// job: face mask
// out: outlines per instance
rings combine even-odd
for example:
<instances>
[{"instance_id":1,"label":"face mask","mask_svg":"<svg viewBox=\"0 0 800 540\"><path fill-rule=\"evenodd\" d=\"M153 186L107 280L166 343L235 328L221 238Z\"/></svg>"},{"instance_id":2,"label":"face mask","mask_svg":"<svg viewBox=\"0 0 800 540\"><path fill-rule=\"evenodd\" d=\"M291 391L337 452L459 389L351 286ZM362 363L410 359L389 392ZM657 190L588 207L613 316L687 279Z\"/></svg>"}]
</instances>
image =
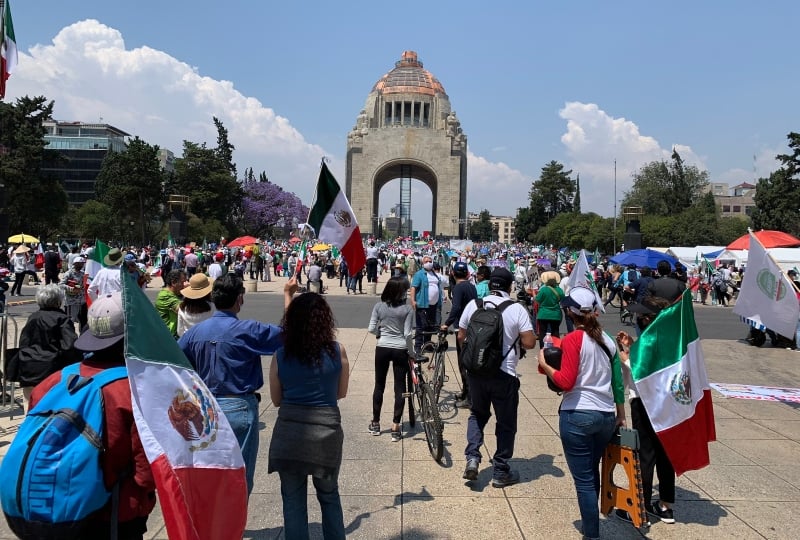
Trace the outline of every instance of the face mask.
<instances>
[{"instance_id":1,"label":"face mask","mask_svg":"<svg viewBox=\"0 0 800 540\"><path fill-rule=\"evenodd\" d=\"M424 269L429 271L432 270L433 266L433 263L431 262L425 262L423 266Z\"/></svg>"}]
</instances>

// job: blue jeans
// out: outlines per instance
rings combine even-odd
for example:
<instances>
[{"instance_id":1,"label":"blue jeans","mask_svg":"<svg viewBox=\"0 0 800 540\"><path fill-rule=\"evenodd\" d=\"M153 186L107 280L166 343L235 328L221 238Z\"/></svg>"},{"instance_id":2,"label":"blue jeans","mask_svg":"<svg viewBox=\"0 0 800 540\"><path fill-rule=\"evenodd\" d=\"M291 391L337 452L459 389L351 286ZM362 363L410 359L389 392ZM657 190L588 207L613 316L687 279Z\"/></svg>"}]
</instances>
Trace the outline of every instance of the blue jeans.
<instances>
[{"instance_id":1,"label":"blue jeans","mask_svg":"<svg viewBox=\"0 0 800 540\"><path fill-rule=\"evenodd\" d=\"M281 482L285 536L287 540L307 540L309 536L308 528L307 491L308 475L284 471L279 471ZM332 479L324 479L312 477L321 511L323 536L324 540L342 540L346 538L343 520L343 514L338 487L338 471Z\"/></svg>"},{"instance_id":2,"label":"blue jeans","mask_svg":"<svg viewBox=\"0 0 800 540\"><path fill-rule=\"evenodd\" d=\"M223 413L226 417L238 441L242 454L245 466L248 495L252 492L254 481L255 468L259 445L258 430L258 403L254 394L250 394L239 397L216 397Z\"/></svg>"},{"instance_id":3,"label":"blue jeans","mask_svg":"<svg viewBox=\"0 0 800 540\"><path fill-rule=\"evenodd\" d=\"M494 409L496 420L495 432L497 443L492 462L494 478L501 478L510 473L509 461L513 456L517 426L520 382L518 378L501 371L494 375L480 376L468 374L471 404L467 427L467 445L465 449L465 458L481 460L480 448L484 441L484 429L491 415L490 406Z\"/></svg>"},{"instance_id":4,"label":"blue jeans","mask_svg":"<svg viewBox=\"0 0 800 540\"><path fill-rule=\"evenodd\" d=\"M437 305L432 305L426 308L418 307L415 312L416 331L414 341L415 347L415 351L418 352L421 350L423 344L432 340L432 335L422 335L422 331L430 332L436 329L437 313Z\"/></svg>"},{"instance_id":5,"label":"blue jeans","mask_svg":"<svg viewBox=\"0 0 800 540\"><path fill-rule=\"evenodd\" d=\"M582 523L583 535L589 538L599 538L599 514L598 499L600 491L600 472L599 465L604 450L612 438L615 428L616 413L588 410L560 410L559 429L566 460L575 484Z\"/></svg>"}]
</instances>

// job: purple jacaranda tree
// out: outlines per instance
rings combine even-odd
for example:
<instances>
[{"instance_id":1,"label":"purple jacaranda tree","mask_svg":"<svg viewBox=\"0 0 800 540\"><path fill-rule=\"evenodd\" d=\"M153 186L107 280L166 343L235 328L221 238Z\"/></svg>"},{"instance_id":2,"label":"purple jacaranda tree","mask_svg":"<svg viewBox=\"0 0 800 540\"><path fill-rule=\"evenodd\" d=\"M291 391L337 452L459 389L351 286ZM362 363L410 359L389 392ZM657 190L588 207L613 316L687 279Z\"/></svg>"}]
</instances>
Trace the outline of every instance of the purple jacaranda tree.
<instances>
[{"instance_id":1,"label":"purple jacaranda tree","mask_svg":"<svg viewBox=\"0 0 800 540\"><path fill-rule=\"evenodd\" d=\"M243 214L243 221L242 225L245 233L253 236L260 237L267 235L273 227L281 223L292 223L295 219L300 223L304 222L307 218L309 210L294 193L285 191L279 186L267 180L255 182L249 182L244 185L244 196L242 204Z\"/></svg>"}]
</instances>

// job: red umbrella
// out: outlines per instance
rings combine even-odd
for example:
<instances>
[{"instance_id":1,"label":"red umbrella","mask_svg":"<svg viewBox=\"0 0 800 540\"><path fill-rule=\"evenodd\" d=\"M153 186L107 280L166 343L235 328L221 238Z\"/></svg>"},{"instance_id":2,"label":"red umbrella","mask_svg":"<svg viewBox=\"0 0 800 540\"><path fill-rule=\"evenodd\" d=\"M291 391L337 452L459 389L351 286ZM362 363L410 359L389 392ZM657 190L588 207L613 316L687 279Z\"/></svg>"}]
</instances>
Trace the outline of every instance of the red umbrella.
<instances>
[{"instance_id":1,"label":"red umbrella","mask_svg":"<svg viewBox=\"0 0 800 540\"><path fill-rule=\"evenodd\" d=\"M226 245L229 247L242 247L258 243L258 239L254 237L250 236L241 236L243 237L238 237L233 240Z\"/></svg>"},{"instance_id":2,"label":"red umbrella","mask_svg":"<svg viewBox=\"0 0 800 540\"><path fill-rule=\"evenodd\" d=\"M762 230L754 232L755 235L765 248L788 247L800 247L800 239L784 232L772 230ZM749 243L750 239L749 233L742 236L727 246L726 249L731 250L736 250L749 249Z\"/></svg>"}]
</instances>

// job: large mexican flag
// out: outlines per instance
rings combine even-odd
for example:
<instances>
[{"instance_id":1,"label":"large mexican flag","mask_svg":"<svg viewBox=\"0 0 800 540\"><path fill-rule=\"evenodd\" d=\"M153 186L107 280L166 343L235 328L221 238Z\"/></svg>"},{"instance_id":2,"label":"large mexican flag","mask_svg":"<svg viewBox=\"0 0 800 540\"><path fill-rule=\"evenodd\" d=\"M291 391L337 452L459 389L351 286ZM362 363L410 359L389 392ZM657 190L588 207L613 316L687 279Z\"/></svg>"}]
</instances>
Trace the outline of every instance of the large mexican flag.
<instances>
[{"instance_id":1,"label":"large mexican flag","mask_svg":"<svg viewBox=\"0 0 800 540\"><path fill-rule=\"evenodd\" d=\"M314 230L318 239L323 242L330 244L340 249L347 263L349 275L353 276L366 265L366 257L359 227L350 204L335 178L323 162L318 181L315 200L309 214L308 223Z\"/></svg>"},{"instance_id":2,"label":"large mexican flag","mask_svg":"<svg viewBox=\"0 0 800 540\"><path fill-rule=\"evenodd\" d=\"M663 310L645 330L631 348L630 355L633 380L653 426L674 468L677 475L707 466L709 462L708 442L716 440L712 400L700 341L695 323L691 297L691 292L687 289L679 301Z\"/></svg>"},{"instance_id":3,"label":"large mexican flag","mask_svg":"<svg viewBox=\"0 0 800 540\"><path fill-rule=\"evenodd\" d=\"M126 328L125 355L131 387L134 416L143 446L152 469L169 538L194 540L219 540L242 537L246 523L248 502L244 463L237 439L214 397L192 367L143 292L127 273L121 269Z\"/></svg>"}]
</instances>

